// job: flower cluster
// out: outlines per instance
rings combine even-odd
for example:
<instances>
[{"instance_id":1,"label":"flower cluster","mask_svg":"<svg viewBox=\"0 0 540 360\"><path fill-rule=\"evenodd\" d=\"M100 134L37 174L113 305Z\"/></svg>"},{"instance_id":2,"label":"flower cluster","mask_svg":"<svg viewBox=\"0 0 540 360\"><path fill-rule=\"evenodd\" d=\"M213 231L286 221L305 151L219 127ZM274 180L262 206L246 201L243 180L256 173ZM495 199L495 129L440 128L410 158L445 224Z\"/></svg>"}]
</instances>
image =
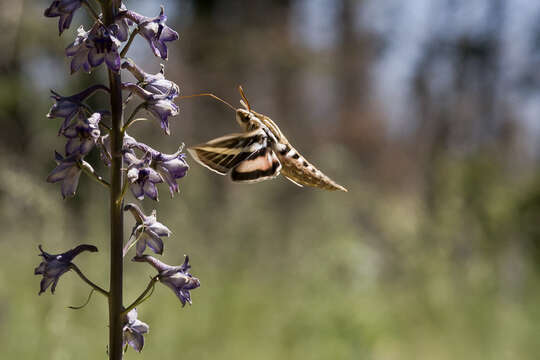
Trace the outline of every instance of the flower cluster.
<instances>
[{"instance_id":1,"label":"flower cluster","mask_svg":"<svg viewBox=\"0 0 540 360\"><path fill-rule=\"evenodd\" d=\"M172 197L179 192L178 181L186 175L189 167L182 152L183 145L175 152L170 154L159 151L127 134L128 128L141 118L137 117L140 110L144 110L159 121L160 128L170 136L170 118L179 114L179 107L173 102L180 94L180 86L165 77L164 65L158 73L146 73L127 54L134 37L139 36L146 40L153 55L163 60L168 58L168 43L179 39L179 35L166 24L167 18L163 6L156 17L147 17L128 9L122 4L113 18L99 14L87 0L54 0L44 13L45 17L58 18L59 34L70 28L75 12L82 7L86 7L95 22L88 28L78 26L74 39L64 52L69 59L71 74L81 71L89 73L100 68L107 68L111 77L124 71L130 73L137 81L121 83L122 97L118 86L111 89L102 84L94 85L74 95L64 96L52 91L53 104L46 117L63 119L57 134L65 140L63 154L55 150L56 165L47 178L48 183L61 183L61 193L64 198L73 197L76 193L80 177L83 172L112 191L113 186L96 173L93 166L84 159L95 149L99 149L103 163L108 166L122 158L123 188L118 204L121 205L128 188L136 200L142 200L146 197L158 202L158 187L162 184L167 186ZM200 286L200 281L189 273L188 256L181 266L170 266L145 253L149 248L153 253L161 255L164 250L163 239L171 235L169 228L158 221L155 209L147 216L138 204L129 203L123 208L132 214L135 222L131 235L124 247L124 256L135 246L135 261L146 262L153 266L158 272L144 293L121 313L123 317L123 346L129 345L139 353L144 345L144 336L150 327L138 319L136 307L146 300L148 291L158 281L172 289L182 304L191 303L190 291ZM40 286L40 295L50 286L53 294L61 275L70 270L76 271L83 280L95 290L108 297L112 294L91 282L72 262L73 258L83 251L98 251L92 245L80 245L75 248L59 255L51 255L40 249L43 260L35 270L35 274L43 276ZM124 124L118 125L114 112L94 110L88 102L89 98L101 90L122 102L124 108L133 109ZM122 139L122 151L112 151L111 138ZM113 2L100 2L102 6L115 6Z\"/></svg>"}]
</instances>

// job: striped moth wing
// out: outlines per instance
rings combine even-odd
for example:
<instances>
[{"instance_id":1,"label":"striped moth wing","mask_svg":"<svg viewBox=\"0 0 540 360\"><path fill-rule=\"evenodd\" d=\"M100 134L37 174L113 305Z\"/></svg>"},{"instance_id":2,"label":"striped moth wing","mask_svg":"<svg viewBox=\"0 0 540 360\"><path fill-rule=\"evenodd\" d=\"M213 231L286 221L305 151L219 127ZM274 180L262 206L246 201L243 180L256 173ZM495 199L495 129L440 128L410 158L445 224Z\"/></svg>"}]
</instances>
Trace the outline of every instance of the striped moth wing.
<instances>
[{"instance_id":1,"label":"striped moth wing","mask_svg":"<svg viewBox=\"0 0 540 360\"><path fill-rule=\"evenodd\" d=\"M223 175L230 174L232 180L238 182L257 182L278 176L281 166L275 154L268 144L268 137L264 130L260 128L246 133L227 135L193 147L189 148L188 151L195 160L205 167L219 174Z\"/></svg>"},{"instance_id":2,"label":"striped moth wing","mask_svg":"<svg viewBox=\"0 0 540 360\"><path fill-rule=\"evenodd\" d=\"M279 175L281 169L281 165L274 151L269 147L263 147L233 168L231 172L231 180L238 182L244 182L253 183L273 178Z\"/></svg>"}]
</instances>

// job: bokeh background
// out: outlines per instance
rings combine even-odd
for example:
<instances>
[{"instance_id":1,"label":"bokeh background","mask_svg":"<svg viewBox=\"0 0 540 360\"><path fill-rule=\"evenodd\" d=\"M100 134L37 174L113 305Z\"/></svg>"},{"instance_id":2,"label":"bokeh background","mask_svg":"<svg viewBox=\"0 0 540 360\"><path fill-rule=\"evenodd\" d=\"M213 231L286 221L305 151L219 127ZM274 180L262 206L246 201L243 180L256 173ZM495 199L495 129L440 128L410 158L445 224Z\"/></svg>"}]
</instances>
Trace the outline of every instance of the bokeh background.
<instances>
[{"instance_id":1,"label":"bokeh background","mask_svg":"<svg viewBox=\"0 0 540 360\"><path fill-rule=\"evenodd\" d=\"M158 359L537 359L540 353L540 74L540 2L517 0L318 0L243 1L163 0L170 24L182 38L171 45L165 74L180 85L184 95L210 91L237 105L237 85L242 83L253 108L273 118L298 150L350 191L345 194L298 188L283 178L254 185L237 185L193 163L177 197L171 200L162 186L159 205L145 199L144 210L158 209L159 219L175 232L166 242L164 261L179 264L187 253L203 286L193 292L193 306L182 308L170 290L159 286L151 299L139 308L139 317L151 326L142 355L129 350L126 359ZM76 198L62 201L58 186L43 181L54 166L53 149L62 150L63 140L55 135L61 120L44 118L53 101L48 98L50 87L63 94L74 93L96 80L83 73L70 76L63 50L73 39L78 23L88 23L83 9L77 13L71 28L58 38L56 20L41 16L49 1L0 1L0 229L0 346L2 357L22 359L104 359L108 337L106 304L97 294L83 310L71 311L66 306L83 304L89 290L72 272L63 276L55 295L38 295L39 278L32 273L39 261L37 244L54 254L84 242L98 245L100 253L80 255L76 262L90 278L105 286L108 282L107 197L100 186L82 177ZM171 121L172 136L164 138L156 121L136 124L131 134L166 152L174 152L182 141L190 146L238 130L231 110L207 97L179 101L180 115ZM138 296L153 270L140 264L126 263L125 302ZM130 54L147 72L158 72L160 61L149 53L147 44L138 38ZM126 6L146 15L158 14L160 1L128 1ZM94 104L104 106L106 98L97 96ZM97 163L99 156L93 152L88 159ZM126 233L134 223L127 216ZM104 81L104 69L95 72Z\"/></svg>"}]
</instances>

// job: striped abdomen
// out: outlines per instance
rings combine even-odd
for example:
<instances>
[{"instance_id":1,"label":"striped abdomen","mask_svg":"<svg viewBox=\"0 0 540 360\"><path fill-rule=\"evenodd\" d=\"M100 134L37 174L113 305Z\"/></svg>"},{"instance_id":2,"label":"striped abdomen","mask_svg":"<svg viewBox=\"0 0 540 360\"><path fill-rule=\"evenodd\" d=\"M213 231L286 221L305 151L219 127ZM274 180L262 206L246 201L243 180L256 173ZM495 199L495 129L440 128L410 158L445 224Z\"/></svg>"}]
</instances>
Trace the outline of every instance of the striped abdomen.
<instances>
[{"instance_id":1,"label":"striped abdomen","mask_svg":"<svg viewBox=\"0 0 540 360\"><path fill-rule=\"evenodd\" d=\"M281 174L298 185L305 185L330 190L339 190L347 192L347 189L335 182L310 163L293 148L288 144L278 144L276 153L281 164Z\"/></svg>"}]
</instances>

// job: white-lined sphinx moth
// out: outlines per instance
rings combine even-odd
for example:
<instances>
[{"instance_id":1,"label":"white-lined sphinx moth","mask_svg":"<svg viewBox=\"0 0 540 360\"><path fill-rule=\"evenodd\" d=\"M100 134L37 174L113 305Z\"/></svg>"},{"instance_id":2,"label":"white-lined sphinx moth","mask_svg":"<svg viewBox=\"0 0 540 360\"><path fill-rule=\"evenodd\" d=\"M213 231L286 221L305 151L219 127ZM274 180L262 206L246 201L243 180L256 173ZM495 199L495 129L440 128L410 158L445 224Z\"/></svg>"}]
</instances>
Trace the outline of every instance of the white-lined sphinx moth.
<instances>
[{"instance_id":1,"label":"white-lined sphinx moth","mask_svg":"<svg viewBox=\"0 0 540 360\"><path fill-rule=\"evenodd\" d=\"M231 105L212 94L200 94L213 97L225 103L236 111L236 120L245 132L227 135L196 146L191 147L187 150L197 162L209 169L221 175L230 174L231 181L253 183L277 177L280 173L298 186L305 185L330 190L336 190L347 191L344 187L336 183L310 163L292 147L275 123L269 118L252 110L240 85L239 90L242 98L240 102L243 108L234 109Z\"/></svg>"}]
</instances>

